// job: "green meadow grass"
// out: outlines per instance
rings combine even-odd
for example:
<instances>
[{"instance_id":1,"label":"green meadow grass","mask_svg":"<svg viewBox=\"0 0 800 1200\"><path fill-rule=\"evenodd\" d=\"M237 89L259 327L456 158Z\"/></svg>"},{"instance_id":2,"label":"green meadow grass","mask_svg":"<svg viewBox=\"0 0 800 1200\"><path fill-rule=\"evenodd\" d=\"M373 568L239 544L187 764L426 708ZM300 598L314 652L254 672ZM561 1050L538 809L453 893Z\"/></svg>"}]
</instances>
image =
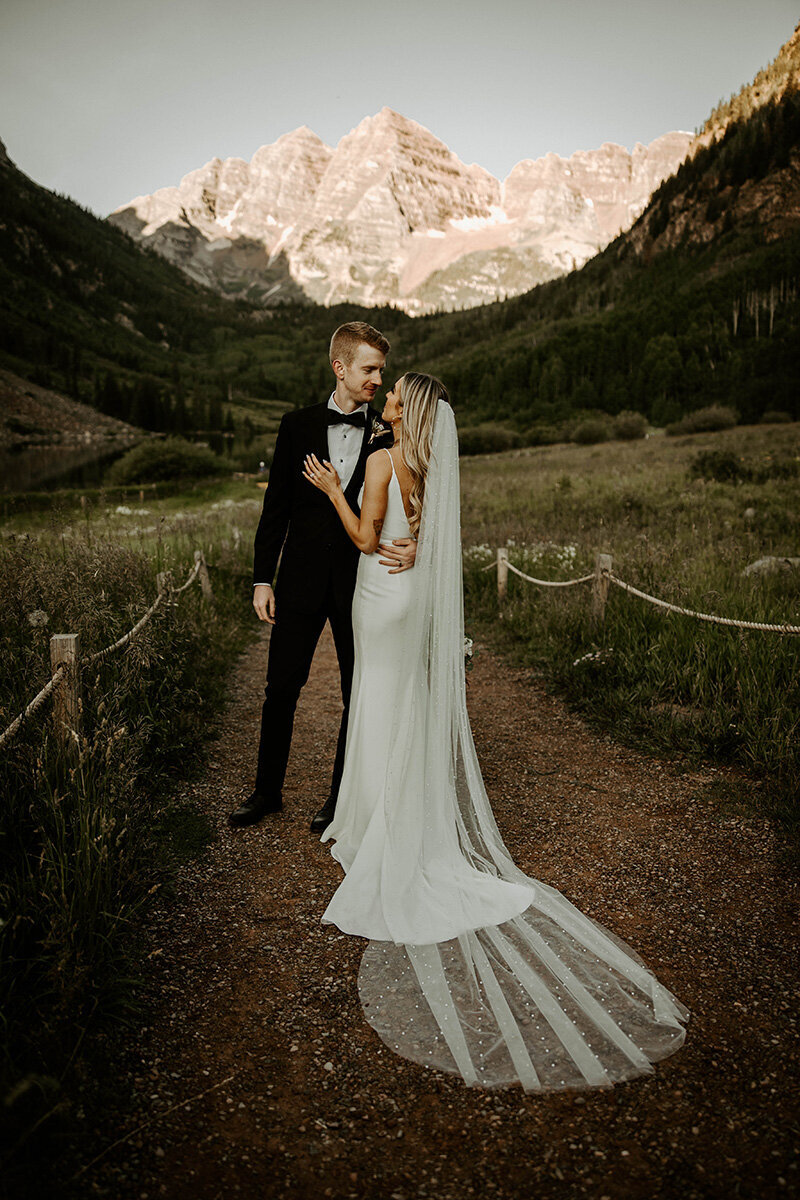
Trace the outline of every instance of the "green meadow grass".
<instances>
[{"instance_id":1,"label":"green meadow grass","mask_svg":"<svg viewBox=\"0 0 800 1200\"><path fill-rule=\"evenodd\" d=\"M664 612L612 585L602 625L591 617L591 585L556 590L534 586L510 574L507 604L498 612L495 571L482 571L499 546L507 546L511 563L540 578L569 579L592 571L597 553L610 553L616 576L661 599L702 612L760 622L800 624L800 570L745 577L744 567L763 556L800 556L800 478L779 478L800 459L800 427L796 425L742 428L712 434L585 447L557 446L462 461L463 522L467 619L469 627L516 661L535 668L580 711L613 736L685 760L736 764L752 776L753 788L743 785L753 804L793 825L797 822L800 785L800 637L731 629ZM760 474L763 483L720 483L691 477L690 465L702 450L723 449Z\"/></svg>"},{"instance_id":2,"label":"green meadow grass","mask_svg":"<svg viewBox=\"0 0 800 1200\"><path fill-rule=\"evenodd\" d=\"M228 670L256 626L250 604L251 537L262 493L220 484L156 502L78 506L7 522L0 548L1 656L0 729L4 729L50 676L49 641L52 632L78 632L83 656L108 645L132 627L156 596L156 572L169 569L179 585L192 567L194 548L205 550L216 603L204 605L198 583L157 612L129 647L82 671L83 730L66 751L57 744L49 701L0 752L0 1001L4 1038L0 1073L8 1173L23 1194L42 1194L52 1183L43 1164L55 1160L61 1140L77 1132L76 1113L101 1103L102 1066L86 1067L86 1055L101 1030L137 1019L139 1000L138 934L154 897L169 884L175 862L200 852L214 834L203 815L175 798L175 782L201 771L205 746L222 703Z\"/></svg>"}]
</instances>

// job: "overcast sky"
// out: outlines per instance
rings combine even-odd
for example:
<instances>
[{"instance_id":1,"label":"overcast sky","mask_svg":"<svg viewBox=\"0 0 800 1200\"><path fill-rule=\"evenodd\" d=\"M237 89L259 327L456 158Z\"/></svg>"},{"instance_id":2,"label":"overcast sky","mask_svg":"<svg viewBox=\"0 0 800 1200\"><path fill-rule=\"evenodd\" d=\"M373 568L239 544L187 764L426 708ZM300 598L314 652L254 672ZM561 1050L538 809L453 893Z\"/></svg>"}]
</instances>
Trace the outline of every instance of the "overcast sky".
<instances>
[{"instance_id":1,"label":"overcast sky","mask_svg":"<svg viewBox=\"0 0 800 1200\"><path fill-rule=\"evenodd\" d=\"M631 147L673 129L694 130L718 100L748 82L790 36L800 15L795 0L413 0L358 2L334 0L0 0L0 135L14 161L36 181L77 198L102 216L133 197L173 183L215 155L250 158L258 147L305 123L332 146L364 117L387 105L427 127L467 163L478 162L502 180L517 161L554 151L564 156L612 141Z\"/></svg>"}]
</instances>

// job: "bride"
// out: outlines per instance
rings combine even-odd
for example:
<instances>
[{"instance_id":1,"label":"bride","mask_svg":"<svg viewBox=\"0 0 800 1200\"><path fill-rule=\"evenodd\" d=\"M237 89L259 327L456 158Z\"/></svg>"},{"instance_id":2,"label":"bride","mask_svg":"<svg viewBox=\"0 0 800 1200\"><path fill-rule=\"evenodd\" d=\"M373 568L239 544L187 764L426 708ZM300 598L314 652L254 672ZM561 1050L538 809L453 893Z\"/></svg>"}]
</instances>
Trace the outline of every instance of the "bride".
<instances>
[{"instance_id":1,"label":"bride","mask_svg":"<svg viewBox=\"0 0 800 1200\"><path fill-rule=\"evenodd\" d=\"M362 550L353 604L355 666L344 771L335 816L323 835L346 873L322 919L369 941L359 972L359 993L367 1020L394 1051L421 1064L460 1074L467 1083L488 1087L520 1082L528 1092L602 1086L652 1072L652 1064L682 1045L688 1011L658 982L631 948L578 910L556 890L517 869L502 841L484 788L466 709L458 451L455 421L444 386L431 376L409 371L387 395L383 416L396 434L393 448L374 452L368 460L359 516L346 503L335 468L308 455L303 476L330 497L351 539ZM379 565L379 541L417 536L418 548L414 571L389 574Z\"/></svg>"}]
</instances>

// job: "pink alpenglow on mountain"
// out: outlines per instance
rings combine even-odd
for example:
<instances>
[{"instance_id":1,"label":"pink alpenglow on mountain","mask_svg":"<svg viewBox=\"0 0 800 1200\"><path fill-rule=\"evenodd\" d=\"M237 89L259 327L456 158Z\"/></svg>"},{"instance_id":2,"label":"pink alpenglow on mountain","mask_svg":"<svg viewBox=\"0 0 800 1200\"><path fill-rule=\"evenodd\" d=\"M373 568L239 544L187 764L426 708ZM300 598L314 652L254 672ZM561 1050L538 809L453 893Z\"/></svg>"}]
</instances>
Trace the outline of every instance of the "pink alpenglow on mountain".
<instances>
[{"instance_id":1,"label":"pink alpenglow on mountain","mask_svg":"<svg viewBox=\"0 0 800 1200\"><path fill-rule=\"evenodd\" d=\"M467 166L427 129L387 108L365 119L332 150L305 126L256 151L251 160L214 158L178 184L135 199L111 213L110 220L181 267L190 276L220 290L269 304L305 297L317 303L393 304L411 313L472 306L521 292L583 264L635 221L660 183L677 169L694 141L692 134L673 132L629 151L613 143L563 159L554 154L518 163L503 183L476 164Z\"/></svg>"}]
</instances>

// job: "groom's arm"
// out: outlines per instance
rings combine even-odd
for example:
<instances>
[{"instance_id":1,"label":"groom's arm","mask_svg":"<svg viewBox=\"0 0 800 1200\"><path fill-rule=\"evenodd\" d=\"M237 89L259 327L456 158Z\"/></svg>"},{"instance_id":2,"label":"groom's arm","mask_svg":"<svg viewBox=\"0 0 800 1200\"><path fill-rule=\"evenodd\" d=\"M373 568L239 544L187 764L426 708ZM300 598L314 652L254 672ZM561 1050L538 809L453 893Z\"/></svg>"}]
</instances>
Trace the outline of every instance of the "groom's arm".
<instances>
[{"instance_id":1,"label":"groom's arm","mask_svg":"<svg viewBox=\"0 0 800 1200\"><path fill-rule=\"evenodd\" d=\"M254 542L254 564L253 581L255 586L272 584L281 550L287 533L291 510L291 437L286 414L281 421L278 433L261 515Z\"/></svg>"}]
</instances>

